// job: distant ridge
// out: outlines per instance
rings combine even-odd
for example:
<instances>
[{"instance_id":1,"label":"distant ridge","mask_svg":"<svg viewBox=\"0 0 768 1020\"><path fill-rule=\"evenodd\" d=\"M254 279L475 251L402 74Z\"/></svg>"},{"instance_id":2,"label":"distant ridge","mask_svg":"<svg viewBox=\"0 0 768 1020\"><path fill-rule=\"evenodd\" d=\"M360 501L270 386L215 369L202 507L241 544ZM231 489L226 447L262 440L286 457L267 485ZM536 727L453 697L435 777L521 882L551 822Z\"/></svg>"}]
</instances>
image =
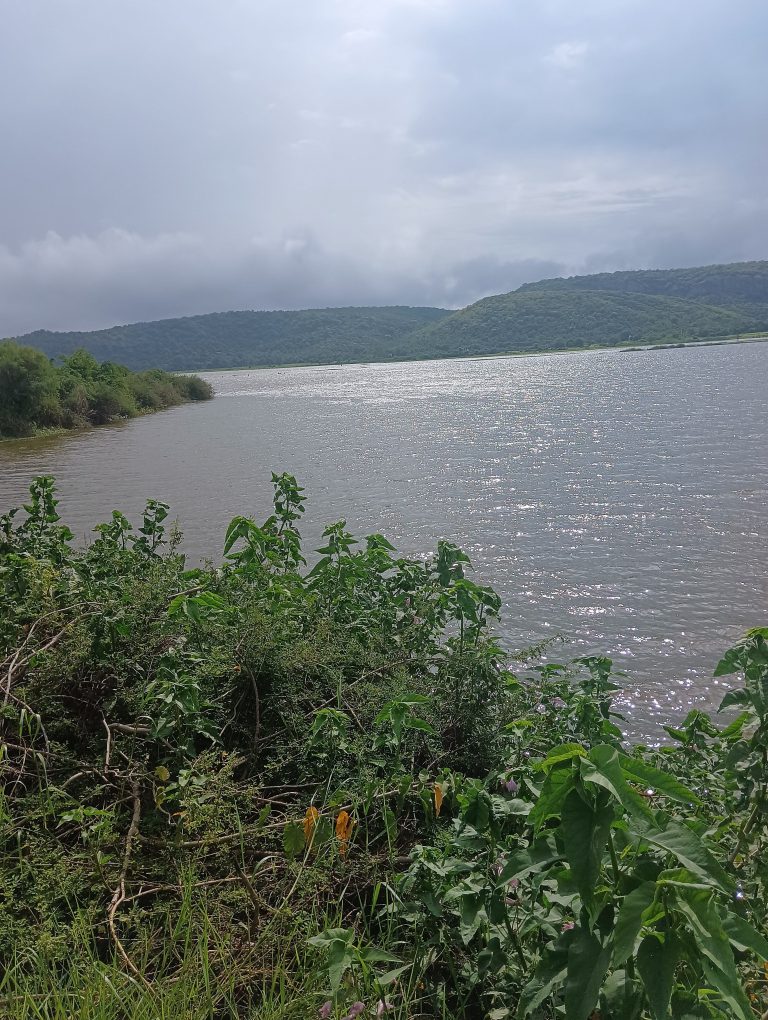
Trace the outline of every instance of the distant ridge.
<instances>
[{"instance_id":1,"label":"distant ridge","mask_svg":"<svg viewBox=\"0 0 768 1020\"><path fill-rule=\"evenodd\" d=\"M231 311L117 326L92 332L63 332L37 331L18 338L19 342L36 347L54 359L81 347L88 349L97 359L115 361L134 369L160 367L166 370L216 369L286 364L354 362L371 359L371 351L383 357L391 345L420 328L450 314L444 309L388 306L335 308L294 311Z\"/></svg>"},{"instance_id":2,"label":"distant ridge","mask_svg":"<svg viewBox=\"0 0 768 1020\"><path fill-rule=\"evenodd\" d=\"M437 308L414 308L405 306L332 308L301 311L236 311L132 324L91 332L33 332L17 339L57 358L83 346L101 360L117 361L135 369L155 366L171 370L192 370L292 364L318 364L526 352L701 339L768 330L768 260L670 270L639 270L550 279L524 285L512 292L485 298L456 313Z\"/></svg>"},{"instance_id":3,"label":"distant ridge","mask_svg":"<svg viewBox=\"0 0 768 1020\"><path fill-rule=\"evenodd\" d=\"M705 266L686 269L622 271L544 280L537 283L524 284L518 291L539 290L606 290L625 293L650 294L703 301L714 305L737 302L768 304L768 261L746 262Z\"/></svg>"}]
</instances>

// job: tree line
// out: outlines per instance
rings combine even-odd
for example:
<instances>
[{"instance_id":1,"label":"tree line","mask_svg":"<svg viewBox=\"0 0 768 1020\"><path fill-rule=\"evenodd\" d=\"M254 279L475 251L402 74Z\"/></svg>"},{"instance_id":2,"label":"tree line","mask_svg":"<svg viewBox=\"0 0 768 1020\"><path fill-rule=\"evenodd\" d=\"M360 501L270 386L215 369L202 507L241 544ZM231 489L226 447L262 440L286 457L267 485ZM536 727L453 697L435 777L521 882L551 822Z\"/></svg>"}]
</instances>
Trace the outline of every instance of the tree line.
<instances>
[{"instance_id":1,"label":"tree line","mask_svg":"<svg viewBox=\"0 0 768 1020\"><path fill-rule=\"evenodd\" d=\"M57 364L36 349L9 340L0 342L0 437L27 437L42 429L73 429L102 424L173 406L186 401L210 399L213 394L210 384L196 376L178 376L157 368L134 373L124 366L107 361L100 363L86 349L77 350Z\"/></svg>"}]
</instances>

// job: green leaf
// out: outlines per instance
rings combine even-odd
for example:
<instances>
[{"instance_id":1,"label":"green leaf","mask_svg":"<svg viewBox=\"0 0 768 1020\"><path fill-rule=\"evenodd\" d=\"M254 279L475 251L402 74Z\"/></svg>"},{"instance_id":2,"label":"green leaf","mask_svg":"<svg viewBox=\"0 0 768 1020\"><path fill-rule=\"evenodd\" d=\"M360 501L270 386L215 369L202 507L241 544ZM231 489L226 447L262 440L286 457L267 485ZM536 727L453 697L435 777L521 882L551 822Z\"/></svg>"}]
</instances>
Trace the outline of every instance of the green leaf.
<instances>
[{"instance_id":1,"label":"green leaf","mask_svg":"<svg viewBox=\"0 0 768 1020\"><path fill-rule=\"evenodd\" d=\"M728 911L722 920L724 930L727 934L732 945L740 952L751 951L763 961L768 961L768 941L745 920L738 915Z\"/></svg>"},{"instance_id":2,"label":"green leaf","mask_svg":"<svg viewBox=\"0 0 768 1020\"><path fill-rule=\"evenodd\" d=\"M201 624L201 617L198 604L192 599L188 598L184 598L181 604L182 610L186 616L196 624Z\"/></svg>"},{"instance_id":3,"label":"green leaf","mask_svg":"<svg viewBox=\"0 0 768 1020\"><path fill-rule=\"evenodd\" d=\"M631 780L652 788L657 792L663 794L672 800L685 804L701 804L700 798L671 775L644 762L620 753L619 758L624 774Z\"/></svg>"},{"instance_id":4,"label":"green leaf","mask_svg":"<svg viewBox=\"0 0 768 1020\"><path fill-rule=\"evenodd\" d=\"M420 705L429 704L431 699L427 696L414 693L406 693L397 699L397 704L410 705Z\"/></svg>"},{"instance_id":5,"label":"green leaf","mask_svg":"<svg viewBox=\"0 0 768 1020\"><path fill-rule=\"evenodd\" d=\"M359 951L360 958L368 962L385 962L401 964L402 962L401 958L375 947L370 947Z\"/></svg>"},{"instance_id":6,"label":"green leaf","mask_svg":"<svg viewBox=\"0 0 768 1020\"><path fill-rule=\"evenodd\" d=\"M339 989L344 973L353 962L354 956L352 945L354 938L354 930L337 928L327 930L309 939L309 944L327 950L327 966L331 987L334 993Z\"/></svg>"},{"instance_id":7,"label":"green leaf","mask_svg":"<svg viewBox=\"0 0 768 1020\"><path fill-rule=\"evenodd\" d=\"M529 823L537 830L549 817L559 814L566 798L574 787L575 783L572 768L562 766L553 768L549 773L534 807L528 817Z\"/></svg>"},{"instance_id":8,"label":"green leaf","mask_svg":"<svg viewBox=\"0 0 768 1020\"><path fill-rule=\"evenodd\" d=\"M617 750L609 745L601 744L591 750L588 759L582 758L579 763L581 774L585 782L590 782L603 787L622 805L629 814L652 821L654 816L644 799L629 787L620 764Z\"/></svg>"},{"instance_id":9,"label":"green leaf","mask_svg":"<svg viewBox=\"0 0 768 1020\"><path fill-rule=\"evenodd\" d=\"M671 853L685 868L729 894L733 891L733 882L713 855L704 845L700 839L688 826L670 819L663 828L634 826L644 840Z\"/></svg>"},{"instance_id":10,"label":"green leaf","mask_svg":"<svg viewBox=\"0 0 768 1020\"><path fill-rule=\"evenodd\" d=\"M518 1004L517 1017L521 1019L528 1016L541 1005L566 978L570 948L575 939L575 930L569 930L561 935L557 942L544 955L533 977L523 988Z\"/></svg>"},{"instance_id":11,"label":"green leaf","mask_svg":"<svg viewBox=\"0 0 768 1020\"><path fill-rule=\"evenodd\" d=\"M656 884L650 881L644 883L625 896L620 907L614 930L614 945L612 962L615 967L622 965L634 951L634 945L642 925L643 914L653 901L656 893Z\"/></svg>"},{"instance_id":12,"label":"green leaf","mask_svg":"<svg viewBox=\"0 0 768 1020\"><path fill-rule=\"evenodd\" d=\"M429 723L424 720L414 717L410 717L406 716L404 720L404 726L409 729L413 729L430 734L434 734L435 730Z\"/></svg>"},{"instance_id":13,"label":"green leaf","mask_svg":"<svg viewBox=\"0 0 768 1020\"><path fill-rule=\"evenodd\" d=\"M748 692L744 689L740 688L727 693L722 700L718 708L718 712L722 711L735 705L740 706L746 705L750 703L750 697Z\"/></svg>"},{"instance_id":14,"label":"green leaf","mask_svg":"<svg viewBox=\"0 0 768 1020\"><path fill-rule=\"evenodd\" d=\"M504 884L515 878L519 879L530 874L537 874L547 870L554 863L562 859L562 855L555 848L553 843L547 839L540 839L526 850L519 851L509 856L498 878L499 884Z\"/></svg>"},{"instance_id":15,"label":"green leaf","mask_svg":"<svg viewBox=\"0 0 768 1020\"><path fill-rule=\"evenodd\" d=\"M680 955L681 948L679 943L669 931L663 943L655 935L650 935L643 939L637 954L637 965L645 990L654 1020L667 1020L669 1013L669 1005L674 984L674 974Z\"/></svg>"},{"instance_id":16,"label":"green leaf","mask_svg":"<svg viewBox=\"0 0 768 1020\"><path fill-rule=\"evenodd\" d=\"M459 912L460 918L459 931L463 944L468 945L480 927L483 911L483 898L475 892L465 892L459 899Z\"/></svg>"},{"instance_id":17,"label":"green leaf","mask_svg":"<svg viewBox=\"0 0 768 1020\"><path fill-rule=\"evenodd\" d=\"M741 670L741 662L743 650L739 645L728 650L724 656L717 665L713 674L715 678L735 673Z\"/></svg>"},{"instance_id":18,"label":"green leaf","mask_svg":"<svg viewBox=\"0 0 768 1020\"><path fill-rule=\"evenodd\" d=\"M348 968L352 962L353 956L348 943L342 940L334 940L330 945L328 953L328 969L330 984L333 991L336 992L340 986L344 973Z\"/></svg>"},{"instance_id":19,"label":"green leaf","mask_svg":"<svg viewBox=\"0 0 768 1020\"><path fill-rule=\"evenodd\" d=\"M398 979L406 970L413 966L412 962L411 962L390 970L381 975L376 975L376 983L381 986L384 986L392 983Z\"/></svg>"},{"instance_id":20,"label":"green leaf","mask_svg":"<svg viewBox=\"0 0 768 1020\"><path fill-rule=\"evenodd\" d=\"M605 1011L612 1020L639 1020L642 1012L643 1002L642 990L636 981L631 980L624 970L616 970L606 979L601 996L604 1001Z\"/></svg>"},{"instance_id":21,"label":"green leaf","mask_svg":"<svg viewBox=\"0 0 768 1020\"><path fill-rule=\"evenodd\" d=\"M755 1020L755 1016L751 1009L737 974L733 972L725 973L717 967L708 959L703 959L703 966L708 982L719 994L723 1001L729 1008L727 1015L738 1020Z\"/></svg>"},{"instance_id":22,"label":"green leaf","mask_svg":"<svg viewBox=\"0 0 768 1020\"><path fill-rule=\"evenodd\" d=\"M716 908L712 893L695 890L677 890L677 906L688 920L697 945L704 958L705 969L709 980L732 1011L731 1015L742 1020L754 1020L749 1002L744 992L730 945L730 941Z\"/></svg>"},{"instance_id":23,"label":"green leaf","mask_svg":"<svg viewBox=\"0 0 768 1020\"><path fill-rule=\"evenodd\" d=\"M664 870L658 874L656 881L658 886L678 886L686 888L695 888L708 890L712 888L711 882L702 881L701 878L685 868L678 868Z\"/></svg>"},{"instance_id":24,"label":"green leaf","mask_svg":"<svg viewBox=\"0 0 768 1020\"><path fill-rule=\"evenodd\" d=\"M305 840L303 825L297 822L290 822L284 827L283 840L283 845L285 853L289 860L292 860L304 850Z\"/></svg>"},{"instance_id":25,"label":"green leaf","mask_svg":"<svg viewBox=\"0 0 768 1020\"><path fill-rule=\"evenodd\" d=\"M603 984L609 966L611 955L611 947L600 943L595 935L583 929L575 929L576 934L568 956L567 973L565 992L565 1012L567 1020L586 1020L596 1005L600 989Z\"/></svg>"},{"instance_id":26,"label":"green leaf","mask_svg":"<svg viewBox=\"0 0 768 1020\"><path fill-rule=\"evenodd\" d=\"M418 899L434 917L441 917L442 913L442 908L434 893L431 889L425 889L418 894Z\"/></svg>"},{"instance_id":27,"label":"green leaf","mask_svg":"<svg viewBox=\"0 0 768 1020\"><path fill-rule=\"evenodd\" d=\"M751 712L743 712L727 726L720 731L720 737L727 740L741 736L744 726L748 724L752 718Z\"/></svg>"},{"instance_id":28,"label":"green leaf","mask_svg":"<svg viewBox=\"0 0 768 1020\"><path fill-rule=\"evenodd\" d=\"M565 761L569 761L577 757L582 757L587 755L587 751L582 745L575 743L565 743L552 748L544 759L535 766L537 770L542 770L547 771L554 765Z\"/></svg>"},{"instance_id":29,"label":"green leaf","mask_svg":"<svg viewBox=\"0 0 768 1020\"><path fill-rule=\"evenodd\" d=\"M592 903L611 824L614 816L613 808L609 805L600 809L594 809L586 803L578 791L574 789L568 796L563 807L560 831L563 835L566 859L571 869L582 899L587 905Z\"/></svg>"}]
</instances>

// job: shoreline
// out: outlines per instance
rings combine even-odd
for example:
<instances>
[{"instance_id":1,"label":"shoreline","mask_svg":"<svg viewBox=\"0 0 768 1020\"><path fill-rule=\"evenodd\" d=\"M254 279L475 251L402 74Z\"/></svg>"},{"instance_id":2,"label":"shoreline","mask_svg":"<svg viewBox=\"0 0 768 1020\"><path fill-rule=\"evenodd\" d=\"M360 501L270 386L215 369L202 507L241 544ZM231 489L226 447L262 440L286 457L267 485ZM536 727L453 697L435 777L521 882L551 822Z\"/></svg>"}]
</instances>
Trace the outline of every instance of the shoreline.
<instances>
[{"instance_id":1,"label":"shoreline","mask_svg":"<svg viewBox=\"0 0 768 1020\"><path fill-rule=\"evenodd\" d=\"M336 362L296 362L238 366L222 368L173 369L173 373L182 374L192 372L196 374L231 373L249 371L304 368L319 368L334 369L358 366L365 367L382 365L415 364L426 362L453 362L498 360L607 352L630 353L644 353L650 351L737 345L751 343L768 342L768 335L728 337L689 341L666 341L647 344L632 343L609 345L599 345L576 348L560 348L548 350L499 352L491 354L470 354L439 357L402 358L387 360Z\"/></svg>"},{"instance_id":2,"label":"shoreline","mask_svg":"<svg viewBox=\"0 0 768 1020\"><path fill-rule=\"evenodd\" d=\"M36 427L30 434L22 436L6 436L0 433L0 444L22 442L31 440L59 438L64 436L82 434L95 430L127 424L132 421L168 411L188 404L201 403L205 401L185 400L178 403L158 408L144 409L135 414L128 416L119 416L101 423L86 423L69 428L63 426L41 427Z\"/></svg>"}]
</instances>

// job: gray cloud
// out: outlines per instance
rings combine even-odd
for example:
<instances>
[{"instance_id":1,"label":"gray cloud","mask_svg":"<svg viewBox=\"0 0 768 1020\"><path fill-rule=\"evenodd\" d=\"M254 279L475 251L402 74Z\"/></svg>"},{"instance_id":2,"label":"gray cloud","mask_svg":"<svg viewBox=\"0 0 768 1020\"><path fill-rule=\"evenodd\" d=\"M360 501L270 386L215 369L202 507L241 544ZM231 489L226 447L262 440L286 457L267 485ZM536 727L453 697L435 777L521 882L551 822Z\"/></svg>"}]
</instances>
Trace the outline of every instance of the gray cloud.
<instances>
[{"instance_id":1,"label":"gray cloud","mask_svg":"<svg viewBox=\"0 0 768 1020\"><path fill-rule=\"evenodd\" d=\"M294 0L163 0L70 0L66 5L31 1L5 7L0 72L0 130L4 149L0 198L0 336L38 328L77 328L236 307L298 307L379 302L458 305L541 276L588 270L698 263L766 256L768 137L762 129L768 70L761 49L768 32L768 7L760 0L681 0L673 5L656 0L547 0L526 4L497 0Z\"/></svg>"}]
</instances>

